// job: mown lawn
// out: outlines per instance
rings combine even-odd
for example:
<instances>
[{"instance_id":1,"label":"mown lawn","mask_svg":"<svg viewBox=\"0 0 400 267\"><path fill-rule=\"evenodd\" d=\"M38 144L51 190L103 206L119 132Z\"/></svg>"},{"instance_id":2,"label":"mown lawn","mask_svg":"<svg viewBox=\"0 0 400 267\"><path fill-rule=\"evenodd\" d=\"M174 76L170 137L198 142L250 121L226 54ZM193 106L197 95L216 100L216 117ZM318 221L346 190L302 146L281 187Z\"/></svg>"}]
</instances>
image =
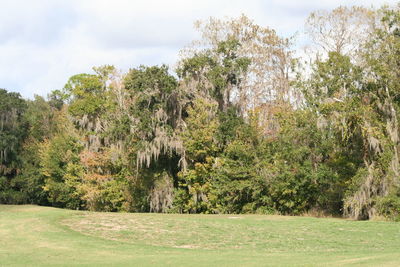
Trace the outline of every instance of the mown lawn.
<instances>
[{"instance_id":1,"label":"mown lawn","mask_svg":"<svg viewBox=\"0 0 400 267\"><path fill-rule=\"evenodd\" d=\"M400 223L368 221L355 221L325 218L249 215L192 215L158 214L95 213L26 205L22 206L0 205L0 266L17 265L29 266L78 265L113 266L286 266L345 266L349 265L376 266L400 266Z\"/></svg>"}]
</instances>

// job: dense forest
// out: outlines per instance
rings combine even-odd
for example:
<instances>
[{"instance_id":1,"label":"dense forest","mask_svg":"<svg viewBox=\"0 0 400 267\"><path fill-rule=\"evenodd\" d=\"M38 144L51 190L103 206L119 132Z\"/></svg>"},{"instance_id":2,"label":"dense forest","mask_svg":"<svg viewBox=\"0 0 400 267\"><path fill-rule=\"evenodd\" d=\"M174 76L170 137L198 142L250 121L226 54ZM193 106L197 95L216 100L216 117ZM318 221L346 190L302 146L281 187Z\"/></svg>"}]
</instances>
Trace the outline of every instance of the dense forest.
<instances>
[{"instance_id":1,"label":"dense forest","mask_svg":"<svg viewBox=\"0 0 400 267\"><path fill-rule=\"evenodd\" d=\"M71 77L62 89L54 91L45 98L37 96L32 100L23 99L18 93L0 89L0 203L15 204L28 203L73 209L138 212L304 214L344 216L355 219L387 218L400 219L399 131L398 118L400 111L400 7L369 9L361 7L340 7L333 10L313 12L307 19L305 29L310 44L303 53L297 47L294 38L282 38L272 29L258 25L245 16L224 20L213 18L194 24L202 37L183 49L173 72L166 66L140 66L125 73L110 65L95 67L93 74L78 74Z\"/></svg>"}]
</instances>

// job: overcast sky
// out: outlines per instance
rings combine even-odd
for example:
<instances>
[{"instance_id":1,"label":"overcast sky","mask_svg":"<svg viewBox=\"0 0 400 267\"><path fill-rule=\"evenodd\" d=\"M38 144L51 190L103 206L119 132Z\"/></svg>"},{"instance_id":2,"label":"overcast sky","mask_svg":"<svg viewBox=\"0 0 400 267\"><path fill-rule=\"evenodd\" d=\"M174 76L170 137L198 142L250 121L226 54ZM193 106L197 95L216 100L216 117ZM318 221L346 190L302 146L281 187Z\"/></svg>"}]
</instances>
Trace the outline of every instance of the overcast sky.
<instances>
[{"instance_id":1,"label":"overcast sky","mask_svg":"<svg viewBox=\"0 0 400 267\"><path fill-rule=\"evenodd\" d=\"M260 25L274 28L280 35L288 36L302 30L305 19L310 12L321 9L331 9L341 5L360 5L377 7L383 4L394 4L399 1L388 0L279 0L129 0L0 0L0 88L19 92L25 97L31 98L34 94L45 96L52 90L62 88L71 75L86 72L91 73L92 66L111 64L124 71L141 64L150 65L166 63L173 66L177 60L179 50L198 37L193 28L193 21L211 16L222 18L226 16L235 17L243 13Z\"/></svg>"}]
</instances>

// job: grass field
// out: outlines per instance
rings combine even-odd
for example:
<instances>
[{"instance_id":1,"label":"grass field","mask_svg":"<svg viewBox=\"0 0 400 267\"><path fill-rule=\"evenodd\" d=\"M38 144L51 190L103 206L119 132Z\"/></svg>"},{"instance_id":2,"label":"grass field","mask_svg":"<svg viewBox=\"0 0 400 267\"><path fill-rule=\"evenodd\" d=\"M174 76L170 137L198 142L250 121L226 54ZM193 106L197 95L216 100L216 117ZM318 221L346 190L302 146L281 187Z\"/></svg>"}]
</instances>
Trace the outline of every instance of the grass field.
<instances>
[{"instance_id":1,"label":"grass field","mask_svg":"<svg viewBox=\"0 0 400 267\"><path fill-rule=\"evenodd\" d=\"M17 265L29 266L78 265L113 266L269 266L359 266L400 266L400 224L392 222L358 221L324 218L248 215L190 215L156 214L99 213L67 210L26 205L22 206L0 205L0 266Z\"/></svg>"}]
</instances>

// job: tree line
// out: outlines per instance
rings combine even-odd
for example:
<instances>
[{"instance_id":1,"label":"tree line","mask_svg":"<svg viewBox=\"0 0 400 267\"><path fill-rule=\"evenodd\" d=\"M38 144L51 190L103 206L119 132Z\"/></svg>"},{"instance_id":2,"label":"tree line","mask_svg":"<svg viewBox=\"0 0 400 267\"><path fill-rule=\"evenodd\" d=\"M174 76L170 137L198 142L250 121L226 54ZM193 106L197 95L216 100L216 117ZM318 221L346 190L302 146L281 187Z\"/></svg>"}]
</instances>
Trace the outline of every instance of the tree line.
<instances>
[{"instance_id":1,"label":"tree line","mask_svg":"<svg viewBox=\"0 0 400 267\"><path fill-rule=\"evenodd\" d=\"M281 37L272 29L258 25L245 16L224 20L213 18L195 23L202 37L182 50L174 73L166 66L140 66L125 73L110 65L95 67L92 74L79 74L72 76L61 90L55 90L45 98L37 96L32 100L25 100L17 93L0 90L0 203L17 204L30 203L73 209L101 211L204 213L274 213L295 215L307 213L344 216L356 219L369 219L377 216L400 220L399 154L400 70L400 7L383 7L375 10L359 7L340 7L330 11L312 12L306 22L306 32L311 44L301 58L292 39Z\"/></svg>"}]
</instances>

